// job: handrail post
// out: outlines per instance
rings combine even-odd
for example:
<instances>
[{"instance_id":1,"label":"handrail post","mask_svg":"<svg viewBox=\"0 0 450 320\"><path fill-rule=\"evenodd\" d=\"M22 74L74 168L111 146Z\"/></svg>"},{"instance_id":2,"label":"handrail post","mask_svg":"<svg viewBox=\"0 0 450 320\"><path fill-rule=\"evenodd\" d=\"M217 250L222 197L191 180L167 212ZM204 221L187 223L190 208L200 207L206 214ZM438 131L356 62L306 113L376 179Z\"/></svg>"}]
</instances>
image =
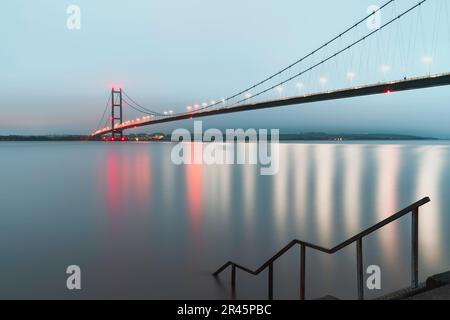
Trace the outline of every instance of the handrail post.
<instances>
[{"instance_id":1,"label":"handrail post","mask_svg":"<svg viewBox=\"0 0 450 320\"><path fill-rule=\"evenodd\" d=\"M231 275L231 283L232 295L232 299L236 298L235 297L236 291L236 268L235 264L232 264Z\"/></svg>"},{"instance_id":2,"label":"handrail post","mask_svg":"<svg viewBox=\"0 0 450 320\"><path fill-rule=\"evenodd\" d=\"M412 214L411 234L412 238L411 249L411 276L412 288L418 288L419 284L418 271L418 252L419 220L419 207L413 209Z\"/></svg>"},{"instance_id":3,"label":"handrail post","mask_svg":"<svg viewBox=\"0 0 450 320\"><path fill-rule=\"evenodd\" d=\"M358 299L360 300L364 300L364 296L363 275L363 259L362 242L362 238L359 238L356 243L357 255L357 279Z\"/></svg>"},{"instance_id":4,"label":"handrail post","mask_svg":"<svg viewBox=\"0 0 450 320\"><path fill-rule=\"evenodd\" d=\"M268 267L268 298L269 300L273 300L273 262L271 262Z\"/></svg>"},{"instance_id":5,"label":"handrail post","mask_svg":"<svg viewBox=\"0 0 450 320\"><path fill-rule=\"evenodd\" d=\"M305 294L306 280L305 274L306 272L306 247L322 252L333 254L350 245L355 242L356 246L357 278L357 295L359 300L364 300L364 290L363 238L377 230L410 213L412 217L411 228L412 237L411 244L411 281L413 289L419 287L419 241L419 208L425 204L431 201L429 197L425 197L376 224L364 230L338 245L330 249L297 240L293 240L259 268L254 271L236 264L230 260L212 274L216 277L231 265L231 285L233 292L233 296L235 295L236 285L236 270L240 269L245 272L256 276L266 269L268 269L268 299L273 301L273 265L275 261L294 246L300 243L300 289L299 296L302 301L306 298Z\"/></svg>"},{"instance_id":6,"label":"handrail post","mask_svg":"<svg viewBox=\"0 0 450 320\"><path fill-rule=\"evenodd\" d=\"M306 253L305 255L306 248L305 244L302 243L301 245L300 256L300 300L305 300L305 265L306 267L305 261Z\"/></svg>"}]
</instances>

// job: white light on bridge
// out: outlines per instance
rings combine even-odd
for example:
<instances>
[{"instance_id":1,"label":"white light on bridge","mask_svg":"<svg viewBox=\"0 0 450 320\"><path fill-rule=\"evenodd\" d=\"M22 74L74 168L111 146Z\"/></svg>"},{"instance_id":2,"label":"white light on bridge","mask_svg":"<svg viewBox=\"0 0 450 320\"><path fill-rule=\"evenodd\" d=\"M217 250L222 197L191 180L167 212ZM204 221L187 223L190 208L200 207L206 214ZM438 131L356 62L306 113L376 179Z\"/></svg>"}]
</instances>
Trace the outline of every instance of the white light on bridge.
<instances>
[{"instance_id":1,"label":"white light on bridge","mask_svg":"<svg viewBox=\"0 0 450 320\"><path fill-rule=\"evenodd\" d=\"M252 97L252 94L248 92L245 94L245 98L248 99Z\"/></svg>"},{"instance_id":2,"label":"white light on bridge","mask_svg":"<svg viewBox=\"0 0 450 320\"><path fill-rule=\"evenodd\" d=\"M211 102L211 105L215 105L216 103L215 99L214 101L213 99Z\"/></svg>"},{"instance_id":3,"label":"white light on bridge","mask_svg":"<svg viewBox=\"0 0 450 320\"><path fill-rule=\"evenodd\" d=\"M428 65L433 63L433 57L429 55L426 55L422 57L422 62Z\"/></svg>"},{"instance_id":4,"label":"white light on bridge","mask_svg":"<svg viewBox=\"0 0 450 320\"><path fill-rule=\"evenodd\" d=\"M168 115L168 112L166 111L163 112L164 115Z\"/></svg>"},{"instance_id":5,"label":"white light on bridge","mask_svg":"<svg viewBox=\"0 0 450 320\"><path fill-rule=\"evenodd\" d=\"M202 102L202 107L207 107L208 105L205 101L203 104Z\"/></svg>"},{"instance_id":6,"label":"white light on bridge","mask_svg":"<svg viewBox=\"0 0 450 320\"><path fill-rule=\"evenodd\" d=\"M191 111L192 109L192 107L190 106L188 106L186 107L188 111Z\"/></svg>"},{"instance_id":7,"label":"white light on bridge","mask_svg":"<svg viewBox=\"0 0 450 320\"><path fill-rule=\"evenodd\" d=\"M385 64L384 63L381 67L381 71L384 73L386 73L390 71L391 67L389 65Z\"/></svg>"},{"instance_id":8,"label":"white light on bridge","mask_svg":"<svg viewBox=\"0 0 450 320\"><path fill-rule=\"evenodd\" d=\"M319 82L323 85L327 83L328 83L328 78L324 77L321 77L319 80Z\"/></svg>"},{"instance_id":9,"label":"white light on bridge","mask_svg":"<svg viewBox=\"0 0 450 320\"><path fill-rule=\"evenodd\" d=\"M281 85L276 88L276 89L279 93L283 92L284 89L283 86L282 87Z\"/></svg>"},{"instance_id":10,"label":"white light on bridge","mask_svg":"<svg viewBox=\"0 0 450 320\"><path fill-rule=\"evenodd\" d=\"M347 77L350 81L354 81L352 80L356 77L356 73L351 71L350 71L348 72L347 73Z\"/></svg>"},{"instance_id":11,"label":"white light on bridge","mask_svg":"<svg viewBox=\"0 0 450 320\"><path fill-rule=\"evenodd\" d=\"M305 85L301 82L298 82L297 84L296 82L296 86L300 91L304 86Z\"/></svg>"},{"instance_id":12,"label":"white light on bridge","mask_svg":"<svg viewBox=\"0 0 450 320\"><path fill-rule=\"evenodd\" d=\"M171 110L169 110L169 114L172 115L173 113L173 111Z\"/></svg>"}]
</instances>

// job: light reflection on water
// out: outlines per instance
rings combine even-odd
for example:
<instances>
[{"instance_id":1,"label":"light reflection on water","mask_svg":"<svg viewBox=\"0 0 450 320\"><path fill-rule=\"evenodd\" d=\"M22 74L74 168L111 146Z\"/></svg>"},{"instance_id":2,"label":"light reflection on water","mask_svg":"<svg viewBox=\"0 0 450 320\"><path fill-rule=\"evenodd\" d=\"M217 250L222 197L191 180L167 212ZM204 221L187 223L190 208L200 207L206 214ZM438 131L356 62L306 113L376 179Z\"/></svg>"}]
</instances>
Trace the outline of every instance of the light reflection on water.
<instances>
[{"instance_id":1,"label":"light reflection on water","mask_svg":"<svg viewBox=\"0 0 450 320\"><path fill-rule=\"evenodd\" d=\"M394 144L358 143L348 144L304 143L280 144L280 172L274 176L259 176L259 167L252 165L199 165L174 166L170 160L171 143L110 144L106 143L0 143L0 165L3 182L0 187L2 208L1 212L0 253L8 258L0 267L1 281L0 298L49 298L227 298L229 293L228 277L223 277L223 287L216 283L210 273L227 260L233 260L255 269L292 239L297 238L328 247L333 246L424 196L430 196L433 201L421 209L420 224L420 277L450 269L449 219L447 209L450 204L450 145L423 142ZM410 247L410 218L404 218L364 240L364 265L379 264L383 272L382 292L366 293L370 297L409 285ZM307 294L309 298L331 294L344 298L356 297L355 250L352 246L333 256L307 252ZM277 298L298 298L298 249L275 263L275 294ZM252 278L238 273L238 298L266 298L266 277ZM83 291L75 294L65 290L65 266L78 263L83 269Z\"/></svg>"}]
</instances>

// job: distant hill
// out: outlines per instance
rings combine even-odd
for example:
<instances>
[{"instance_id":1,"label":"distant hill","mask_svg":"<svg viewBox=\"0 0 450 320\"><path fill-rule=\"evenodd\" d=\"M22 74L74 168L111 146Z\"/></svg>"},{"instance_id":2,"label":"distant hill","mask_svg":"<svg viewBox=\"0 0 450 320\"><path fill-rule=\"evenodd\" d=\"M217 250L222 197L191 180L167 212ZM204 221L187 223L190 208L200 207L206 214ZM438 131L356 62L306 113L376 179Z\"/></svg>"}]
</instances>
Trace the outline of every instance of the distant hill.
<instances>
[{"instance_id":1,"label":"distant hill","mask_svg":"<svg viewBox=\"0 0 450 320\"><path fill-rule=\"evenodd\" d=\"M89 137L84 135L3 135L5 136L0 136L0 141L79 141L88 140Z\"/></svg>"},{"instance_id":2,"label":"distant hill","mask_svg":"<svg viewBox=\"0 0 450 320\"><path fill-rule=\"evenodd\" d=\"M414 135L390 134L384 134L380 133L372 134L350 134L346 133L338 134L332 134L316 132L310 133L288 134L280 134L280 140L318 140L333 141L370 140L438 140L437 138L416 136Z\"/></svg>"},{"instance_id":3,"label":"distant hill","mask_svg":"<svg viewBox=\"0 0 450 320\"><path fill-rule=\"evenodd\" d=\"M386 141L417 140L440 140L432 137L424 137L412 135L392 134L383 134L379 133L373 134L351 134L347 133L339 134L333 134L317 132L312 132L310 133L286 134L280 134L280 140L283 141L365 141L363 140L369 141L373 140ZM90 140L90 136L84 135L5 135L0 137L0 141L85 141ZM138 134L131 134L125 136L128 141L170 141L170 136L163 133L159 133L149 134L142 133ZM102 140L102 138L98 138L95 140Z\"/></svg>"}]
</instances>

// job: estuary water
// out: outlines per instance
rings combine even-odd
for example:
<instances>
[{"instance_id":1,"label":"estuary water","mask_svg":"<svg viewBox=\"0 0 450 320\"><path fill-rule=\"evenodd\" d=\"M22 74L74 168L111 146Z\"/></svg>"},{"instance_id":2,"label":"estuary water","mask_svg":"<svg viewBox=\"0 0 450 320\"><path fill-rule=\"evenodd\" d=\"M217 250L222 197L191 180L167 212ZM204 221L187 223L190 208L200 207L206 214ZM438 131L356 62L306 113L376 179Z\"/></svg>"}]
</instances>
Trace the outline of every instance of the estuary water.
<instances>
[{"instance_id":1,"label":"estuary water","mask_svg":"<svg viewBox=\"0 0 450 320\"><path fill-rule=\"evenodd\" d=\"M274 176L261 176L258 165L173 165L170 156L172 143L37 142L0 142L0 298L75 299L83 298L114 299L226 299L230 297L229 272L216 281L211 273L229 259L255 269L291 240L296 238L329 248L425 196L433 200L420 210L419 269L421 279L450 269L450 144L431 141L416 142L298 143L280 143L280 171ZM368 299L410 285L410 215L405 217L364 239L364 266L377 265L381 268L381 290L365 291ZM356 247L352 245L333 256L307 250L306 275L306 298L314 298L330 294L345 299L356 297ZM299 249L294 249L274 265L274 294L276 299L297 299L299 288ZM265 272L256 278L237 272L237 298L267 298L267 277ZM70 291L66 287L66 267L77 264L81 269L81 290Z\"/></svg>"}]
</instances>

